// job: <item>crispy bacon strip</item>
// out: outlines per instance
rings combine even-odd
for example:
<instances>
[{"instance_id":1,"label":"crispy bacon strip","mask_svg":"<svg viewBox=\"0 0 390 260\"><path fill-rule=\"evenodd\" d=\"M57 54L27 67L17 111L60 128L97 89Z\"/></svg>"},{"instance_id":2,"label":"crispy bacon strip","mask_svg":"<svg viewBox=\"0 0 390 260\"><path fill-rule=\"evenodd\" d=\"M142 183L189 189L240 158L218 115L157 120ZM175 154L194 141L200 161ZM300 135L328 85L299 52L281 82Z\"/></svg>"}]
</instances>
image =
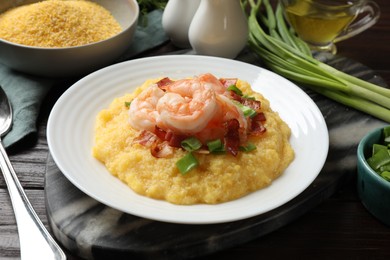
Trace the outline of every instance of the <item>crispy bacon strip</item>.
<instances>
[{"instance_id":1,"label":"crispy bacon strip","mask_svg":"<svg viewBox=\"0 0 390 260\"><path fill-rule=\"evenodd\" d=\"M237 94L233 91L229 91L229 96L227 96L231 99L236 101L240 103L243 103L243 99L242 96L241 96Z\"/></svg>"},{"instance_id":2,"label":"crispy bacon strip","mask_svg":"<svg viewBox=\"0 0 390 260\"><path fill-rule=\"evenodd\" d=\"M137 137L133 139L133 144L137 143L138 144L142 145L150 149L152 155L157 158L166 158L173 154L173 147L169 145L167 141L162 141L157 135L149 131L143 130Z\"/></svg>"},{"instance_id":3,"label":"crispy bacon strip","mask_svg":"<svg viewBox=\"0 0 390 260\"><path fill-rule=\"evenodd\" d=\"M155 127L155 131L154 131L158 138L159 137L161 140L165 140L166 136L166 131L160 128L156 125Z\"/></svg>"},{"instance_id":4,"label":"crispy bacon strip","mask_svg":"<svg viewBox=\"0 0 390 260\"><path fill-rule=\"evenodd\" d=\"M144 130L135 138L134 138L132 143L134 144L136 143L142 145L146 147L152 147L152 145L158 141L158 137L153 133L149 131Z\"/></svg>"},{"instance_id":5,"label":"crispy bacon strip","mask_svg":"<svg viewBox=\"0 0 390 260\"><path fill-rule=\"evenodd\" d=\"M169 131L166 131L162 129L157 126L155 126L155 132L158 137L162 140L167 141L170 146L175 147L181 147L181 142L190 136L176 134L172 131L168 130Z\"/></svg>"},{"instance_id":6,"label":"crispy bacon strip","mask_svg":"<svg viewBox=\"0 0 390 260\"><path fill-rule=\"evenodd\" d=\"M159 88L165 91L167 89L166 87L172 83L174 82L174 81L167 77L166 77L162 79L157 82L156 83Z\"/></svg>"},{"instance_id":7,"label":"crispy bacon strip","mask_svg":"<svg viewBox=\"0 0 390 260\"><path fill-rule=\"evenodd\" d=\"M168 131L166 135L166 140L169 144L170 145L174 147L181 147L181 142L187 138L188 138L188 136L176 134L172 131Z\"/></svg>"},{"instance_id":8,"label":"crispy bacon strip","mask_svg":"<svg viewBox=\"0 0 390 260\"><path fill-rule=\"evenodd\" d=\"M251 129L250 134L257 136L258 136L264 133L266 130L265 126L263 124L266 120L266 118L263 112L261 112L251 119Z\"/></svg>"},{"instance_id":9,"label":"crispy bacon strip","mask_svg":"<svg viewBox=\"0 0 390 260\"><path fill-rule=\"evenodd\" d=\"M260 111L261 106L261 102L257 100L250 99L244 98L242 98L242 102L240 102L244 105L249 107L253 109L259 113Z\"/></svg>"},{"instance_id":10,"label":"crispy bacon strip","mask_svg":"<svg viewBox=\"0 0 390 260\"><path fill-rule=\"evenodd\" d=\"M173 147L171 146L166 142L156 142L152 145L151 149L151 153L154 157L159 158L166 158L172 155L173 153Z\"/></svg>"},{"instance_id":11,"label":"crispy bacon strip","mask_svg":"<svg viewBox=\"0 0 390 260\"><path fill-rule=\"evenodd\" d=\"M239 129L240 125L237 119L232 119L228 121L227 121L225 126L227 131L224 138L225 147L228 152L234 156L237 156L239 149L240 144Z\"/></svg>"},{"instance_id":12,"label":"crispy bacon strip","mask_svg":"<svg viewBox=\"0 0 390 260\"><path fill-rule=\"evenodd\" d=\"M237 78L220 78L219 81L227 88L232 85L236 85L236 84L238 80Z\"/></svg>"}]
</instances>

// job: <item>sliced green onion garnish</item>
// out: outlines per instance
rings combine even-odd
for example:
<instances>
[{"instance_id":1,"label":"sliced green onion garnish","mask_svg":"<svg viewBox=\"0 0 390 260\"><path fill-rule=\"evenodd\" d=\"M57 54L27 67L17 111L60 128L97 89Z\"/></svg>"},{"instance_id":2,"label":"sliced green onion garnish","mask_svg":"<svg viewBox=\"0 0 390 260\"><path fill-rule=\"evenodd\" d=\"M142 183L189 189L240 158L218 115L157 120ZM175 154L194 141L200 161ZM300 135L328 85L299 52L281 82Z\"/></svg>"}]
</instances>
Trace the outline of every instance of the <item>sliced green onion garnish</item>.
<instances>
[{"instance_id":1,"label":"sliced green onion garnish","mask_svg":"<svg viewBox=\"0 0 390 260\"><path fill-rule=\"evenodd\" d=\"M246 109L243 111L245 116L248 117L252 118L257 115L257 112L254 110L250 108L248 109ZM248 108L247 106L246 108Z\"/></svg>"},{"instance_id":2,"label":"sliced green onion garnish","mask_svg":"<svg viewBox=\"0 0 390 260\"><path fill-rule=\"evenodd\" d=\"M186 139L181 142L181 146L186 150L190 152L200 149L202 147L202 143L196 138L195 137L191 137Z\"/></svg>"},{"instance_id":3,"label":"sliced green onion garnish","mask_svg":"<svg viewBox=\"0 0 390 260\"><path fill-rule=\"evenodd\" d=\"M221 153L225 152L225 149L223 144L221 140L219 139L218 139L211 141L207 142L208 150L212 153Z\"/></svg>"},{"instance_id":4,"label":"sliced green onion garnish","mask_svg":"<svg viewBox=\"0 0 390 260\"><path fill-rule=\"evenodd\" d=\"M252 118L253 117L258 113L253 109L247 106L243 105L241 106L240 107L244 114L244 116Z\"/></svg>"},{"instance_id":5,"label":"sliced green onion garnish","mask_svg":"<svg viewBox=\"0 0 390 260\"><path fill-rule=\"evenodd\" d=\"M243 98L250 100L256 100L255 97L250 96L246 95L243 95Z\"/></svg>"},{"instance_id":6,"label":"sliced green onion garnish","mask_svg":"<svg viewBox=\"0 0 390 260\"><path fill-rule=\"evenodd\" d=\"M249 117L252 118L257 115L257 112L253 109L240 103L235 101L234 103L241 109L245 117Z\"/></svg>"},{"instance_id":7,"label":"sliced green onion garnish","mask_svg":"<svg viewBox=\"0 0 390 260\"><path fill-rule=\"evenodd\" d=\"M242 91L238 88L237 87L236 85L231 85L226 89L234 92L238 95L241 96L243 95Z\"/></svg>"},{"instance_id":8,"label":"sliced green onion garnish","mask_svg":"<svg viewBox=\"0 0 390 260\"><path fill-rule=\"evenodd\" d=\"M176 162L176 165L182 175L184 175L190 171L195 168L199 165L199 163L195 156L190 152Z\"/></svg>"},{"instance_id":9,"label":"sliced green onion garnish","mask_svg":"<svg viewBox=\"0 0 390 260\"><path fill-rule=\"evenodd\" d=\"M126 102L124 103L127 108L129 108L131 104L131 100L130 102Z\"/></svg>"},{"instance_id":10,"label":"sliced green onion garnish","mask_svg":"<svg viewBox=\"0 0 390 260\"><path fill-rule=\"evenodd\" d=\"M256 145L255 145L252 143L246 143L248 144L244 146L240 146L240 150L245 152L249 152L255 150L256 150Z\"/></svg>"}]
</instances>

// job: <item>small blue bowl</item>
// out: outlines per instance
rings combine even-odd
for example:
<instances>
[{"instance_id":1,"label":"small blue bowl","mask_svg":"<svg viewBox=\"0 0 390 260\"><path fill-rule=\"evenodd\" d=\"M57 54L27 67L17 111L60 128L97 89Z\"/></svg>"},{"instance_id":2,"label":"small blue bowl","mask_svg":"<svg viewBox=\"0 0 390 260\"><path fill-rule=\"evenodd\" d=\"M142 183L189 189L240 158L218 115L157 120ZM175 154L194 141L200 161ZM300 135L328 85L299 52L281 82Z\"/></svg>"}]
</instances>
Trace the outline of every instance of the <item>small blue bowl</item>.
<instances>
[{"instance_id":1,"label":"small blue bowl","mask_svg":"<svg viewBox=\"0 0 390 260\"><path fill-rule=\"evenodd\" d=\"M383 142L383 128L379 128L367 134L359 143L357 151L357 188L360 199L368 211L378 219L390 227L390 183L377 174L368 164L366 160L371 156L373 144Z\"/></svg>"}]
</instances>

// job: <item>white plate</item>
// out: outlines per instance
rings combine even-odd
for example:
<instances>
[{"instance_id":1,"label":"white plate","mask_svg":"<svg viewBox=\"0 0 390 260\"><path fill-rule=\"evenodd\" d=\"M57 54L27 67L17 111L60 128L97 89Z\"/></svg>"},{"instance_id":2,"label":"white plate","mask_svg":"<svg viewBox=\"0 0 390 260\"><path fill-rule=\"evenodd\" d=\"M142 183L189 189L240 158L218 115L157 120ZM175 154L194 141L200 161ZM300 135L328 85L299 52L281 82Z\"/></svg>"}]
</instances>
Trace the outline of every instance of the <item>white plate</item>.
<instances>
[{"instance_id":1,"label":"white plate","mask_svg":"<svg viewBox=\"0 0 390 260\"><path fill-rule=\"evenodd\" d=\"M294 84L272 72L246 63L222 58L186 55L175 55L138 59L114 65L90 74L73 85L61 96L51 112L48 123L47 134L49 148L55 162L64 175L77 187L91 197L111 207L130 214L159 221L190 224L207 224L234 221L258 215L279 207L297 196L310 185L320 172L327 157L329 142L327 129L323 116L311 98ZM108 106L114 98L122 96L141 84L147 79L165 76L176 78L192 76L208 72L212 73L218 77L237 77L250 83L254 89L270 100L272 109L278 112L292 129L291 143L296 153L296 158L283 174L268 187L233 201L216 205L198 205L186 206L174 205L167 202L148 198L137 194L119 180L111 175L102 164L91 156L91 149L93 145L93 129L97 113Z\"/></svg>"}]
</instances>

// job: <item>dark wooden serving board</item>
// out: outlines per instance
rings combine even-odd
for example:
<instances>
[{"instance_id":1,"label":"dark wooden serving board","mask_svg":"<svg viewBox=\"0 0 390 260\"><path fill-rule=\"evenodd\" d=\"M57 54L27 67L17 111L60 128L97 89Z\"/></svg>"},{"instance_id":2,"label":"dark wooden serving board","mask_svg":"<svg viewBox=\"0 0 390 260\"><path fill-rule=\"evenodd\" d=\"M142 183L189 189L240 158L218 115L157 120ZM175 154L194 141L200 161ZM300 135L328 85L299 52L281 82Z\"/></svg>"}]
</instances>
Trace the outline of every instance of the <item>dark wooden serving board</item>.
<instances>
[{"instance_id":1,"label":"dark wooden serving board","mask_svg":"<svg viewBox=\"0 0 390 260\"><path fill-rule=\"evenodd\" d=\"M306 190L295 198L282 206L264 214L244 220L220 224L204 225L189 225L165 223L141 218L121 212L101 204L83 193L67 180L57 167L50 155L47 161L45 188L48 220L56 238L63 246L74 254L87 259L175 259L192 258L208 254L244 243L272 232L298 218L331 196L341 184L347 181L355 181L356 165L356 150L359 140L369 131L386 123L339 104L310 91L306 90L319 107L326 121L328 127L330 144L328 158L320 174ZM387 86L382 79L373 74L369 69L358 63L341 57L335 57L328 63L348 73L383 86Z\"/></svg>"}]
</instances>

